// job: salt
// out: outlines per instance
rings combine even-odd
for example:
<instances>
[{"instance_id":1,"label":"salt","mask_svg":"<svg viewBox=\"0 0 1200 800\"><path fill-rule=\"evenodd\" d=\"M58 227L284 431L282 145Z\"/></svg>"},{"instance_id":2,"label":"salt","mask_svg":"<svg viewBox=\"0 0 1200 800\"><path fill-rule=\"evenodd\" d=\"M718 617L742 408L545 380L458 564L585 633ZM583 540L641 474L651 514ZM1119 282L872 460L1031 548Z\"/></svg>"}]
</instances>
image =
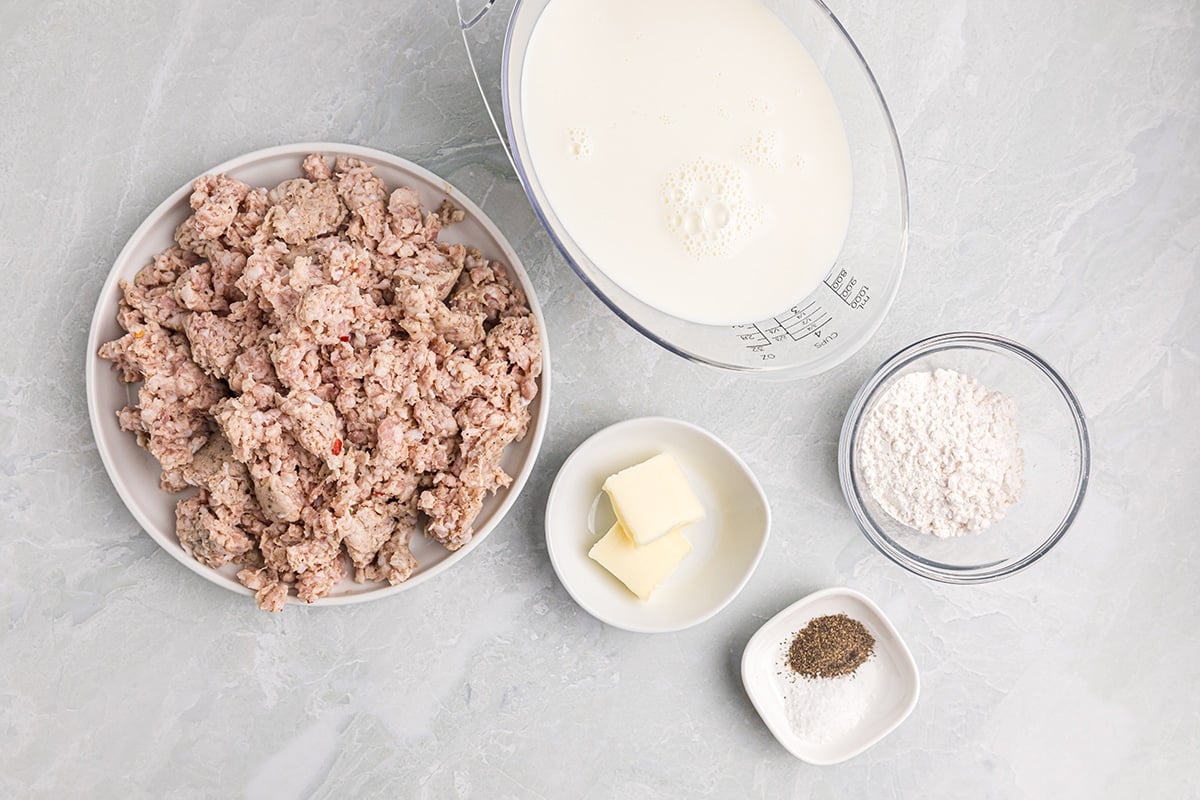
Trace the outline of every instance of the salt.
<instances>
[{"instance_id":1,"label":"salt","mask_svg":"<svg viewBox=\"0 0 1200 800\"><path fill-rule=\"evenodd\" d=\"M862 723L879 692L880 682L880 669L877 658L873 658L850 675L833 678L809 679L792 674L785 677L784 696L788 721L794 733L800 738L812 744L825 744L846 736Z\"/></svg>"}]
</instances>

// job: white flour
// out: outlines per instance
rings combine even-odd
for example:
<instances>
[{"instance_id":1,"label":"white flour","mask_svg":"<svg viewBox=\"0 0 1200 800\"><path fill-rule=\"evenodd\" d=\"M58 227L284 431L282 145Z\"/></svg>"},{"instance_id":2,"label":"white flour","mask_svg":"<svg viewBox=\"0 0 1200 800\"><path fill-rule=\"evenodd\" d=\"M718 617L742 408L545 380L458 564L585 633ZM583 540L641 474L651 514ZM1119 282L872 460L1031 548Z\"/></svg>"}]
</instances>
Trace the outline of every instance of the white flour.
<instances>
[{"instance_id":1,"label":"white flour","mask_svg":"<svg viewBox=\"0 0 1200 800\"><path fill-rule=\"evenodd\" d=\"M874 498L889 515L906 526L944 538L981 530L1004 516L1007 508L1019 498L1022 487L1023 453L1019 446L1014 401L955 371L942 370L905 374L879 399L863 424L858 443L858 458L865 483Z\"/></svg>"}]
</instances>

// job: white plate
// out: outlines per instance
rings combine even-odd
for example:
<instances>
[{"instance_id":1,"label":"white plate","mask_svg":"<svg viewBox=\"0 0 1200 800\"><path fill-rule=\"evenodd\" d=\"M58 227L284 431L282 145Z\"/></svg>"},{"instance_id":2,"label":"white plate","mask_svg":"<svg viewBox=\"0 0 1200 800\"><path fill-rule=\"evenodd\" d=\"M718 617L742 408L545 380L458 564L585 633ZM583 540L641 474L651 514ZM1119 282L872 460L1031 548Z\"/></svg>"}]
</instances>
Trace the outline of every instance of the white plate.
<instances>
[{"instance_id":1,"label":"white plate","mask_svg":"<svg viewBox=\"0 0 1200 800\"><path fill-rule=\"evenodd\" d=\"M879 608L863 594L847 588L830 588L810 594L783 610L760 628L745 647L741 667L743 683L754 706L772 734L794 756L813 765L829 765L844 761L866 750L892 731L912 712L919 695L919 677L914 659L899 633ZM859 724L842 737L820 743L808 742L796 735L788 721L784 698L786 676L781 674L780 666L795 634L815 617L841 613L860 621L876 640L875 666L878 688L873 705Z\"/></svg>"},{"instance_id":2,"label":"white plate","mask_svg":"<svg viewBox=\"0 0 1200 800\"><path fill-rule=\"evenodd\" d=\"M577 448L561 467L550 492L545 521L548 555L561 582L578 604L601 621L625 630L650 633L680 630L706 621L730 603L753 573L765 548L770 528L770 511L764 491L745 463L719 439L695 425L674 419L651 417L624 421L597 432ZM607 476L662 452L673 454L705 508L706 519L687 528L686 535L694 547L675 572L664 581L647 601L638 600L617 578L587 556L592 544L606 532L616 518L600 488Z\"/></svg>"},{"instance_id":3,"label":"white plate","mask_svg":"<svg viewBox=\"0 0 1200 800\"><path fill-rule=\"evenodd\" d=\"M446 197L465 212L465 219L445 229L441 240L474 245L487 257L505 262L526 294L539 328L543 357L540 390L530 410L532 419L525 439L508 446L501 464L514 479L512 485L486 500L476 523L476 534L466 546L453 553L418 533L410 545L419 566L406 582L393 586L377 583L357 584L348 578L312 605L340 605L382 598L419 585L461 560L495 529L518 496L531 471L545 433L549 410L550 364L545 322L531 282L509 243L480 209L443 179L409 161L373 149L334 143L299 143L252 152L205 170L203 174L223 173L256 186L272 187L287 179L301 176L301 161L307 153L346 154L371 164L390 189L404 184L418 191L424 208L435 209ZM136 403L136 385L122 384L108 362L95 355L101 344L123 334L116 321L121 280L130 280L156 254L173 245L173 231L191 212L188 201L192 179L166 199L137 229L116 260L101 291L90 330L86 364L86 386L91 424L103 463L119 495L140 525L169 553L194 572L223 587L242 594L252 594L237 582L234 564L216 571L194 560L181 546L175 534L174 506L181 495L169 495L158 488L160 467L152 455L137 445L133 435L119 429L116 413L125 405Z\"/></svg>"}]
</instances>

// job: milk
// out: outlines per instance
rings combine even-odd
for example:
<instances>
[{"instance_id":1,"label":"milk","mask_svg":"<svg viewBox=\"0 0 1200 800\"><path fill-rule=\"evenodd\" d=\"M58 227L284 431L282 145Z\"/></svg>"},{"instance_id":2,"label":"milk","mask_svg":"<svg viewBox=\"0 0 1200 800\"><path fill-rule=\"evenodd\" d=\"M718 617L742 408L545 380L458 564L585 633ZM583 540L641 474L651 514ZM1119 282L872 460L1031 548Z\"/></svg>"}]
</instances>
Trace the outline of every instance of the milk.
<instances>
[{"instance_id":1,"label":"milk","mask_svg":"<svg viewBox=\"0 0 1200 800\"><path fill-rule=\"evenodd\" d=\"M841 247L849 221L852 187L849 149L837 107L817 67L797 39L759 0L551 0L534 27L523 67L521 113L527 140L530 166L564 228L596 266L637 299L676 317L705 324L738 324L768 318L809 294L827 274Z\"/></svg>"}]
</instances>

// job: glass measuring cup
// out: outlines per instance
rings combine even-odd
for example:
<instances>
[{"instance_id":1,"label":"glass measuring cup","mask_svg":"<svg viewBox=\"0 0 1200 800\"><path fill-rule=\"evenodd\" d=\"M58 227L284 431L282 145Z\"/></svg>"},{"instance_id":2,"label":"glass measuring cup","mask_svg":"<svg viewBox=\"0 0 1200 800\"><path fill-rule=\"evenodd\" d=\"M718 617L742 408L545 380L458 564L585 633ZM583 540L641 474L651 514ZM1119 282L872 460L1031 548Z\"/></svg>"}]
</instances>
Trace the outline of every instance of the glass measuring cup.
<instances>
[{"instance_id":1,"label":"glass measuring cup","mask_svg":"<svg viewBox=\"0 0 1200 800\"><path fill-rule=\"evenodd\" d=\"M575 242L554 211L531 164L521 112L523 65L528 44L539 15L551 0L456 0L464 44L487 110L536 213L560 251L585 284L622 319L662 347L689 360L733 371L768 372L797 377L819 374L849 358L877 331L898 290L906 253L908 217L907 185L901 150L889 110L869 68L844 28L820 0L763 0L765 4L800 40L820 69L839 108L850 148L854 183L853 203L847 236L837 260L823 282L803 300L782 306L775 316L753 323L733 326L705 325L679 319L641 302L605 274Z\"/></svg>"}]
</instances>

